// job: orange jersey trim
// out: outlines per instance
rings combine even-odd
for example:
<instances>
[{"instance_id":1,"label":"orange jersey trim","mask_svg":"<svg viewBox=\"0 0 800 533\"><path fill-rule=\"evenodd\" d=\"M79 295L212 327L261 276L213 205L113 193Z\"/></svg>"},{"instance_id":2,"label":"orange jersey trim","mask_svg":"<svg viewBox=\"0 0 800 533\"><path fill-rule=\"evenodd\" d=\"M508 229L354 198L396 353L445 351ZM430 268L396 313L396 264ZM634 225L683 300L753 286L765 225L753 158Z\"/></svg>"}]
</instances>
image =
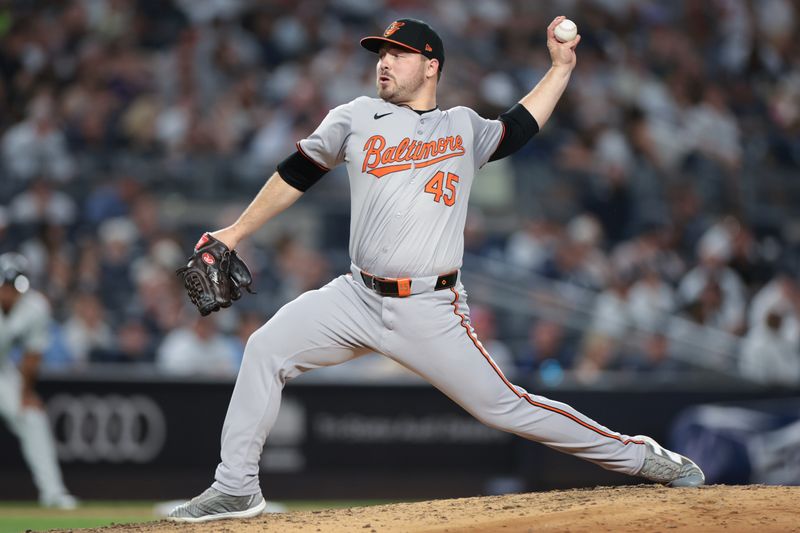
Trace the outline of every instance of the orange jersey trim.
<instances>
[{"instance_id":1,"label":"orange jersey trim","mask_svg":"<svg viewBox=\"0 0 800 533\"><path fill-rule=\"evenodd\" d=\"M454 310L454 314L461 319L461 325L466 331L468 336L487 362L504 383L518 398L526 400L531 405L537 407L559 414L568 418L586 428L606 437L619 441L625 445L630 443L641 444L645 444L642 440L628 439L624 440L620 437L597 428L578 418L572 414L552 406L534 401L527 393L521 394L515 386L511 384L494 362L478 340L473 330L471 330L464 315L459 313L457 304L459 297L458 293L455 289L450 288L455 297L451 304Z\"/></svg>"},{"instance_id":2,"label":"orange jersey trim","mask_svg":"<svg viewBox=\"0 0 800 533\"><path fill-rule=\"evenodd\" d=\"M326 172L330 172L330 169L323 165L317 162L303 151L301 147L299 140L296 144L297 149L300 154L311 162L316 166L322 170Z\"/></svg>"}]
</instances>

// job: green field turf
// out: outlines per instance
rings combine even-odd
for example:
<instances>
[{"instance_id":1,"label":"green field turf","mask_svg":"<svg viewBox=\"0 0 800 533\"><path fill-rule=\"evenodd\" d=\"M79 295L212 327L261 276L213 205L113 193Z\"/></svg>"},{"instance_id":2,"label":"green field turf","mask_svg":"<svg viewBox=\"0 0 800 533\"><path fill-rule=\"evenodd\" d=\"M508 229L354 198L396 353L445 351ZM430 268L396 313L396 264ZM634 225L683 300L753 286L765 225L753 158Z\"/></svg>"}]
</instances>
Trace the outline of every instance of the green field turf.
<instances>
[{"instance_id":1,"label":"green field turf","mask_svg":"<svg viewBox=\"0 0 800 533\"><path fill-rule=\"evenodd\" d=\"M108 502L91 501L82 503L79 509L72 511L60 511L41 508L33 502L0 502L0 533L23 533L29 530L36 531L46 531L50 529L70 529L96 527L117 524L153 521L161 518L154 516L154 507L157 502L146 501ZM387 501L363 500L361 501L310 501L282 502L291 511L340 508L392 503Z\"/></svg>"}]
</instances>

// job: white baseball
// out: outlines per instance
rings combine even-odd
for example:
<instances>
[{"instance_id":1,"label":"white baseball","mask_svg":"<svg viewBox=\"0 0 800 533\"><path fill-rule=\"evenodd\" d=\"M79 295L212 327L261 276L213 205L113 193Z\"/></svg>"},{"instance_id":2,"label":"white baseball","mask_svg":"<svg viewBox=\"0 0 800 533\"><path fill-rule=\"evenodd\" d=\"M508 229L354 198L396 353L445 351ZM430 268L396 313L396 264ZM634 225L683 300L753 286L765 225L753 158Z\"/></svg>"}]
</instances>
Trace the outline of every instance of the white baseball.
<instances>
[{"instance_id":1,"label":"white baseball","mask_svg":"<svg viewBox=\"0 0 800 533\"><path fill-rule=\"evenodd\" d=\"M559 25L557 25L554 31L554 34L557 40L561 42L567 42L571 41L576 38L577 34L577 28L576 24L572 21L568 19L564 19Z\"/></svg>"}]
</instances>

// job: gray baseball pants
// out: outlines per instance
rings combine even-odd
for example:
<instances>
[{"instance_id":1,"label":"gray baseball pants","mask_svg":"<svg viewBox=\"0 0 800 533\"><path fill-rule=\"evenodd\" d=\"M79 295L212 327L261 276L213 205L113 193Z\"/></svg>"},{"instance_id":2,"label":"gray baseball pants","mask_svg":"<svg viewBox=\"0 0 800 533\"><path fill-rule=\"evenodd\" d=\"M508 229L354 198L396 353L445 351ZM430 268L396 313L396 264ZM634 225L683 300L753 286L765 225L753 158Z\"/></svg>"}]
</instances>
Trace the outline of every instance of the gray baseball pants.
<instances>
[{"instance_id":1,"label":"gray baseball pants","mask_svg":"<svg viewBox=\"0 0 800 533\"><path fill-rule=\"evenodd\" d=\"M287 381L311 369L339 364L371 352L381 353L421 376L483 423L590 461L610 470L635 475L643 464L645 447L627 436L611 431L567 405L531 394L508 381L481 344L470 324L465 291L460 281L451 289L433 291L436 278L413 279L411 296L403 298L381 296L364 285L357 270L351 275L340 276L318 290L307 292L283 307L263 326L249 338L222 431L221 461L216 470L214 488L231 495L248 495L259 492L259 463L265 441L277 417L282 389Z\"/></svg>"}]
</instances>

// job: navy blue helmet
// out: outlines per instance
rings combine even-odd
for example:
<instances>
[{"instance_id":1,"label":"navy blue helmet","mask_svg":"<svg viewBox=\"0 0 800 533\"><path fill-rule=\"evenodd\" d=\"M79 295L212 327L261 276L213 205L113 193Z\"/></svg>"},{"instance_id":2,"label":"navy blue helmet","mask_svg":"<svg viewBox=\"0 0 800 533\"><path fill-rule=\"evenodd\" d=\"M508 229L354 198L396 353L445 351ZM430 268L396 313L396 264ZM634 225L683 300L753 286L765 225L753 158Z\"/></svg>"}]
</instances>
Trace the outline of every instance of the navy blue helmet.
<instances>
[{"instance_id":1,"label":"navy blue helmet","mask_svg":"<svg viewBox=\"0 0 800 533\"><path fill-rule=\"evenodd\" d=\"M17 253L10 252L0 255L0 286L11 285L18 293L24 293L29 289L30 283L27 276L28 266L28 262L25 257Z\"/></svg>"}]
</instances>

